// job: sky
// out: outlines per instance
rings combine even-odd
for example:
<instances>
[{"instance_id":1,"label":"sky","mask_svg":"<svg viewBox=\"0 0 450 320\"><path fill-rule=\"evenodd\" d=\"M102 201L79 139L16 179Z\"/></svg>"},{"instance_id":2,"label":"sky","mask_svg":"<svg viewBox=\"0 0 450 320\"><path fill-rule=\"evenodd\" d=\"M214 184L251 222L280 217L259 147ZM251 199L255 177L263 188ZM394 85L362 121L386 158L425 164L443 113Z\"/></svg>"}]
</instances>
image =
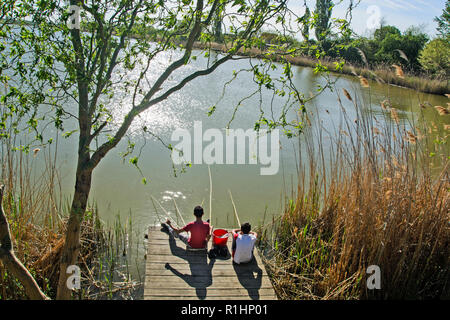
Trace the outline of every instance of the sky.
<instances>
[{"instance_id":1,"label":"sky","mask_svg":"<svg viewBox=\"0 0 450 320\"><path fill-rule=\"evenodd\" d=\"M436 33L437 24L434 20L435 17L441 15L445 6L445 0L361 0L360 4L354 9L353 14L352 27L355 32L360 35L368 35L374 30L373 26L376 25L377 17L383 18L386 24L395 26L402 31L413 25L420 26L423 31L433 37ZM344 0L341 4L336 6L333 12L333 17L344 17L348 6L349 0ZM299 13L304 12L303 5L303 1L297 0L297 4L293 4L292 9ZM315 7L316 0L307 0L306 2L312 11ZM340 1L336 0L333 2L337 3Z\"/></svg>"}]
</instances>

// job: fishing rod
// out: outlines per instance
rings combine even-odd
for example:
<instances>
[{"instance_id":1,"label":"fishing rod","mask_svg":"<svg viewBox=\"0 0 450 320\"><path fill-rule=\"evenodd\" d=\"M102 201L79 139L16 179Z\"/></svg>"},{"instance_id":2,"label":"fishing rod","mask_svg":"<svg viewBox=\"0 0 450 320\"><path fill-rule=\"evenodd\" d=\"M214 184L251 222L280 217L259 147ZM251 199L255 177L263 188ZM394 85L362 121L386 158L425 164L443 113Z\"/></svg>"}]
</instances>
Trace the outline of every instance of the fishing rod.
<instances>
[{"instance_id":1,"label":"fishing rod","mask_svg":"<svg viewBox=\"0 0 450 320\"><path fill-rule=\"evenodd\" d=\"M159 205L166 215L168 217L169 217L169 213L165 209L159 202L157 199L155 199L151 194L152 201L154 206L154 201ZM155 206L155 211L157 212L156 208ZM178 224L177 225L176 223L177 227L179 227Z\"/></svg>"},{"instance_id":2,"label":"fishing rod","mask_svg":"<svg viewBox=\"0 0 450 320\"><path fill-rule=\"evenodd\" d=\"M210 166L208 165L209 180L210 184L210 188L209 205L209 220L211 224L212 222L212 180Z\"/></svg>"},{"instance_id":3,"label":"fishing rod","mask_svg":"<svg viewBox=\"0 0 450 320\"><path fill-rule=\"evenodd\" d=\"M237 222L238 222L239 227L241 227L241 225L238 214L236 208L232 195L230 190L228 188L228 190L230 197L233 207L233 208Z\"/></svg>"},{"instance_id":4,"label":"fishing rod","mask_svg":"<svg viewBox=\"0 0 450 320\"><path fill-rule=\"evenodd\" d=\"M156 214L158 219L159 223L163 223L162 222L157 209L154 201L152 196L151 195L151 200Z\"/></svg>"},{"instance_id":5,"label":"fishing rod","mask_svg":"<svg viewBox=\"0 0 450 320\"><path fill-rule=\"evenodd\" d=\"M176 212L181 219L183 223L183 225L187 226L186 225L186 223L178 208L177 204L175 200L175 198L172 198L173 201L175 206Z\"/></svg>"}]
</instances>

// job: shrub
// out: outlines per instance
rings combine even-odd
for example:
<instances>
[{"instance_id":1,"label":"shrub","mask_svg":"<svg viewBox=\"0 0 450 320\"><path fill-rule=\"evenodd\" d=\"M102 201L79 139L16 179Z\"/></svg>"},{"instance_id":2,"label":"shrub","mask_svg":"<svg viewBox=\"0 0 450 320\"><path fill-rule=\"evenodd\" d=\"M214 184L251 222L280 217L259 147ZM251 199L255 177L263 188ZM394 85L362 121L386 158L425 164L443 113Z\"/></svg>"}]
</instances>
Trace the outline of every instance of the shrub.
<instances>
[{"instance_id":1,"label":"shrub","mask_svg":"<svg viewBox=\"0 0 450 320\"><path fill-rule=\"evenodd\" d=\"M425 47L421 52L419 57L419 61L423 68L430 73L439 77L448 78L450 74L450 43L442 38L437 38L428 43Z\"/></svg>"}]
</instances>

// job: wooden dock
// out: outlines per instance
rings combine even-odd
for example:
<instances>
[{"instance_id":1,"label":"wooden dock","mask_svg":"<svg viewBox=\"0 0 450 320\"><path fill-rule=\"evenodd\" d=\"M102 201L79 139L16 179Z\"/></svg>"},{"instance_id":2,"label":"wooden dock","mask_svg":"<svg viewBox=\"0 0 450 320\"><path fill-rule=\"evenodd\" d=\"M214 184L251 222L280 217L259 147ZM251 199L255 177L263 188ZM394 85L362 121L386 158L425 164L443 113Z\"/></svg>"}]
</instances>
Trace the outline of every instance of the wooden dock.
<instances>
[{"instance_id":1,"label":"wooden dock","mask_svg":"<svg viewBox=\"0 0 450 320\"><path fill-rule=\"evenodd\" d=\"M254 261L248 264L239 265L233 264L230 256L223 258L209 259L205 251L186 251L186 246L178 239L171 237L159 227L150 227L148 234L148 244L146 260L144 295L144 300L206 300L245 300L249 299L258 300L272 300L277 299L272 285L257 250L254 250L255 257ZM229 252L231 252L231 237L228 241Z\"/></svg>"}]
</instances>

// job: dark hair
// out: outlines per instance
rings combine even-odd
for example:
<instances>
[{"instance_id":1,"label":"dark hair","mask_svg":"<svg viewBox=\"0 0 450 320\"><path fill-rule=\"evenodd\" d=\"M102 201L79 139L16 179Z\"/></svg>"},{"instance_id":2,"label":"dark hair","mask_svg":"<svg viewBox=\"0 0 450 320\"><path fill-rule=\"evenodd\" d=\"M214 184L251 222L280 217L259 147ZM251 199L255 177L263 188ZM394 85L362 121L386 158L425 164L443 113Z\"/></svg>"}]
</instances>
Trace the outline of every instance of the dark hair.
<instances>
[{"instance_id":1,"label":"dark hair","mask_svg":"<svg viewBox=\"0 0 450 320\"><path fill-rule=\"evenodd\" d=\"M194 215L197 217L202 217L204 213L203 208L200 206L196 206L194 209Z\"/></svg>"},{"instance_id":2,"label":"dark hair","mask_svg":"<svg viewBox=\"0 0 450 320\"><path fill-rule=\"evenodd\" d=\"M244 234L248 234L249 233L251 229L251 226L248 222L241 225L241 230Z\"/></svg>"}]
</instances>

